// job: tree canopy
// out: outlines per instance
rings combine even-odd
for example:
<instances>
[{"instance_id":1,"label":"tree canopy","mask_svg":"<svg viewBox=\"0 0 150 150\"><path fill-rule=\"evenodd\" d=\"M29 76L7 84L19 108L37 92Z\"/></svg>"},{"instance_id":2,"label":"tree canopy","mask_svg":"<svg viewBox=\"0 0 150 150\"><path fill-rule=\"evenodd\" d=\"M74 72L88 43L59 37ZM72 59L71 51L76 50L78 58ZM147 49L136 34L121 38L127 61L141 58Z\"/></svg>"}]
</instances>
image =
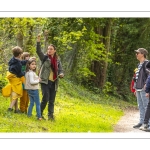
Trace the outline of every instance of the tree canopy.
<instances>
[{"instance_id":1,"label":"tree canopy","mask_svg":"<svg viewBox=\"0 0 150 150\"><path fill-rule=\"evenodd\" d=\"M52 42L57 48L57 52L62 61L66 76L69 80L73 80L79 84L82 84L94 91L100 92L102 91L109 94L120 95L127 100L130 92L130 82L133 74L133 70L136 68L137 62L135 55L134 50L141 47L146 48L149 52L150 46L149 41L150 29L149 31L150 23L150 18L0 18L0 53L1 57L0 62L0 74L5 75L8 60L12 57L11 51L12 47L17 45L22 47L23 51L31 52L29 53L36 56L35 50L36 46L36 36L41 33L42 39L42 44L43 52L46 52L47 46Z\"/></svg>"}]
</instances>

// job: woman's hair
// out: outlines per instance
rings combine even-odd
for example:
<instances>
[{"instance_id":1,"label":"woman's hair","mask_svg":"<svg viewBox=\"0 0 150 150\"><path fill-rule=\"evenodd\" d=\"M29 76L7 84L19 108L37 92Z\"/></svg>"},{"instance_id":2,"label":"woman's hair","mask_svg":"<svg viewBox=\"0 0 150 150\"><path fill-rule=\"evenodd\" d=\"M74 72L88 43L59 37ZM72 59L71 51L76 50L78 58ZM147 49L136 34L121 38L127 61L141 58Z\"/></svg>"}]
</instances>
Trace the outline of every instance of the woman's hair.
<instances>
[{"instance_id":1,"label":"woman's hair","mask_svg":"<svg viewBox=\"0 0 150 150\"><path fill-rule=\"evenodd\" d=\"M23 60L25 60L25 58L30 56L31 55L27 52L23 52L21 58Z\"/></svg>"},{"instance_id":2,"label":"woman's hair","mask_svg":"<svg viewBox=\"0 0 150 150\"><path fill-rule=\"evenodd\" d=\"M34 59L29 59L27 62L26 67L26 71L27 73L30 69L30 64L33 62L37 63L36 62L36 60ZM35 70L32 71L36 72L36 67Z\"/></svg>"}]
</instances>

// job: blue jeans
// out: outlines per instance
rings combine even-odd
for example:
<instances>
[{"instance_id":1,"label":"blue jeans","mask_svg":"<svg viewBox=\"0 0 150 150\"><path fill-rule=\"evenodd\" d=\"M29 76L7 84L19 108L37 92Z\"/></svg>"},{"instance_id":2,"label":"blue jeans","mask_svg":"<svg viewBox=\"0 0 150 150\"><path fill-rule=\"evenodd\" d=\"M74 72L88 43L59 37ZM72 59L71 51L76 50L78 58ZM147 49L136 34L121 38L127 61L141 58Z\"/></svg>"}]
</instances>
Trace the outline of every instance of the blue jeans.
<instances>
[{"instance_id":1,"label":"blue jeans","mask_svg":"<svg viewBox=\"0 0 150 150\"><path fill-rule=\"evenodd\" d=\"M28 113L27 114L28 116L32 116L32 112L34 104L35 102L36 106L36 111L38 119L39 118L41 118L40 101L39 96L39 91L37 90L27 90L28 92L29 97L30 101L30 104L28 108Z\"/></svg>"},{"instance_id":2,"label":"blue jeans","mask_svg":"<svg viewBox=\"0 0 150 150\"><path fill-rule=\"evenodd\" d=\"M143 91L136 91L137 100L138 106L140 113L140 118L139 123L143 124L144 122L145 115L147 107L149 100L145 95L145 93L146 95L145 90L141 90Z\"/></svg>"}]
</instances>

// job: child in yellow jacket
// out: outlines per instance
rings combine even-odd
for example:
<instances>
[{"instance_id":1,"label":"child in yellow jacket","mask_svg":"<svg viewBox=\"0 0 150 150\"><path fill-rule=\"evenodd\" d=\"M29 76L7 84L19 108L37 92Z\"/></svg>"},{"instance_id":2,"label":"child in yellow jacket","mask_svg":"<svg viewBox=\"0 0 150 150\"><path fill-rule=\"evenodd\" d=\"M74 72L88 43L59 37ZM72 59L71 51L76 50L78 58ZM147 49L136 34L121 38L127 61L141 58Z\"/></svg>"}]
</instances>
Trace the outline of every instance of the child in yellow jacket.
<instances>
[{"instance_id":1,"label":"child in yellow jacket","mask_svg":"<svg viewBox=\"0 0 150 150\"><path fill-rule=\"evenodd\" d=\"M13 107L15 107L15 108L14 112L16 113L20 113L20 110L18 108L18 98L22 97L23 90L22 85L24 74L24 72L22 72L22 65L26 65L27 61L28 60L22 60L21 62L21 55L23 51L22 50L19 46L17 46L12 49L13 56L10 60L8 64L9 66L9 72L7 74L7 78L9 81L10 86L11 84L11 91L10 98L11 102L9 107L8 110L9 111L13 111Z\"/></svg>"}]
</instances>

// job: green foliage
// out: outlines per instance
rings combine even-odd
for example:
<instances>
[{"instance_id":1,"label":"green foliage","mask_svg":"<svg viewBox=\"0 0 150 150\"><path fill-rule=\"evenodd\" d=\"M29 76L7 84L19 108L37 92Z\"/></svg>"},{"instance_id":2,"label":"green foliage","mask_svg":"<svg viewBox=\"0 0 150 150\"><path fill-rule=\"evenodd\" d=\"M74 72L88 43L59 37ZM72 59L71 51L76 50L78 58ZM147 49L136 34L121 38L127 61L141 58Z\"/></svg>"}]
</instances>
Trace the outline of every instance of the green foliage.
<instances>
[{"instance_id":1,"label":"green foliage","mask_svg":"<svg viewBox=\"0 0 150 150\"><path fill-rule=\"evenodd\" d=\"M1 75L0 76L0 94L2 89L8 82L8 80Z\"/></svg>"},{"instance_id":2,"label":"green foliage","mask_svg":"<svg viewBox=\"0 0 150 150\"><path fill-rule=\"evenodd\" d=\"M116 87L117 89L116 90L119 95L124 99L128 100L132 97L129 96L131 92L130 91L130 83L133 75L133 71L136 67L138 62L136 58L134 50L143 47L149 50L149 42L145 43L146 37L147 37L146 32L144 36L144 27L149 25L149 18L119 18L114 20L112 28L111 41L111 50L110 50L112 55L110 55L112 62L108 64L107 77L107 82L111 82L112 86ZM149 32L148 29L147 32Z\"/></svg>"},{"instance_id":3,"label":"green foliage","mask_svg":"<svg viewBox=\"0 0 150 150\"><path fill-rule=\"evenodd\" d=\"M103 89L102 90L103 93L107 96L111 94L113 95L117 95L117 90L116 92L117 88L115 86L114 88L110 82L106 82Z\"/></svg>"},{"instance_id":4,"label":"green foliage","mask_svg":"<svg viewBox=\"0 0 150 150\"><path fill-rule=\"evenodd\" d=\"M24 51L30 52L31 55L35 55L35 44L37 35L42 32L43 25L45 22L46 18L0 18L1 22L0 23L0 31L1 35L0 40L1 38L0 49L1 49L5 50L5 54L8 55L4 58L6 59L5 62L9 62L8 61L12 55L12 53L10 53L11 48L17 45L23 48L23 52Z\"/></svg>"},{"instance_id":5,"label":"green foliage","mask_svg":"<svg viewBox=\"0 0 150 150\"><path fill-rule=\"evenodd\" d=\"M150 44L149 40L150 34L150 19L148 18L27 18L0 18L0 54L1 58L0 63L0 73L4 76L8 68L7 63L12 56L11 50L13 46L21 45L22 43L23 51L28 51L33 56L37 56L35 51L36 47L36 37L40 32L43 52L46 52L47 44L52 43L56 45L58 54L60 56L65 73L66 77L77 82L79 84L90 85L90 88L100 93L101 93L102 89L105 94L120 95L122 99L130 100L130 82L135 68L138 62L135 56L134 50L140 47L145 47L149 52L150 48ZM107 35L109 25L111 30L111 35ZM38 58L37 58L38 65L40 62ZM110 39L110 49L109 46L109 37ZM96 68L94 64L98 64ZM102 78L105 79L101 82ZM108 85L109 82L112 85Z\"/></svg>"},{"instance_id":6,"label":"green foliage","mask_svg":"<svg viewBox=\"0 0 150 150\"><path fill-rule=\"evenodd\" d=\"M107 60L106 58L106 54L103 42L99 42L103 37L95 32L95 26L97 25L92 23L101 20L101 19L96 20L91 18L86 19L82 18L51 18L49 19L48 19L46 24L45 27L49 32L49 41L57 46L57 50L59 54L60 55L65 69L68 74L78 82L80 82L86 78L87 81L91 76L95 76L95 75L91 70L91 63L95 60Z\"/></svg>"}]
</instances>

